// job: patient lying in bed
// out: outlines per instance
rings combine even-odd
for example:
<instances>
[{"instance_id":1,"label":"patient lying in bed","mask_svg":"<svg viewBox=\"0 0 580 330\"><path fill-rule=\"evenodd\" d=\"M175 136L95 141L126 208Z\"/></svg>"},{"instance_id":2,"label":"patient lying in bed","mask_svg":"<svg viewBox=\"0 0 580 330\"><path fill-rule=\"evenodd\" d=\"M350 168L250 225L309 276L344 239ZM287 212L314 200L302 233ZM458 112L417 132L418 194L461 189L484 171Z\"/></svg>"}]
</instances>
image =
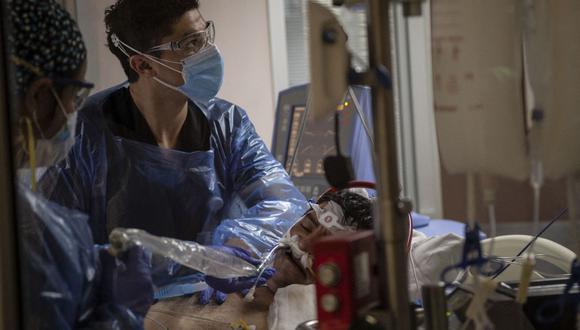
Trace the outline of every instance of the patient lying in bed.
<instances>
[{"instance_id":1,"label":"patient lying in bed","mask_svg":"<svg viewBox=\"0 0 580 330\"><path fill-rule=\"evenodd\" d=\"M340 231L351 231L371 229L373 221L372 201L364 190L348 190L324 195L289 231L281 241L284 248L278 251L274 263L277 272L264 286L256 289L254 302L246 302L240 294L231 294L223 305L210 305L202 306L195 304L197 297L185 297L161 301L151 308L146 320L146 329L186 328L199 329L232 329L232 323L245 323L253 325L258 329L295 329L298 324L316 318L316 310L311 250L313 243L321 237ZM436 246L443 242L460 242L459 238L450 240L446 238L438 242L430 242ZM428 281L429 273L420 273L418 282ZM410 280L417 277L410 274ZM457 253L461 250L458 244Z\"/></svg>"},{"instance_id":2,"label":"patient lying in bed","mask_svg":"<svg viewBox=\"0 0 580 330\"><path fill-rule=\"evenodd\" d=\"M267 328L267 316L270 307L278 290L293 284L305 285L315 283L311 267L312 262L311 249L313 242L319 238L337 231L354 231L372 228L372 202L364 190L357 190L326 194L293 226L280 242L284 247L277 252L274 263L277 272L264 286L256 289L254 302L245 302L240 294L231 294L223 305L214 305L200 306L195 304L197 296L160 301L151 307L146 322L146 328L153 329L178 328L228 329L230 323L243 320L250 324L254 324L259 329ZM324 218L330 221L322 222L318 220ZM313 305L311 311L315 310Z\"/></svg>"}]
</instances>

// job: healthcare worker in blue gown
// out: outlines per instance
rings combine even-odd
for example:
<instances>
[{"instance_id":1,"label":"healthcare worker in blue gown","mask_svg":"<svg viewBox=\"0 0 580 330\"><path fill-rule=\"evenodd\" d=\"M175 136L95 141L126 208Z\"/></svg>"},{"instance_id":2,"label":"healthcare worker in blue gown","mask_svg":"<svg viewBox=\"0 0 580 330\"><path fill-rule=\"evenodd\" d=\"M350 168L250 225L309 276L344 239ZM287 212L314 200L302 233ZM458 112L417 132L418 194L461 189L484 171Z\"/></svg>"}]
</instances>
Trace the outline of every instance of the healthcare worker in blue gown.
<instances>
[{"instance_id":1,"label":"healthcare worker in blue gown","mask_svg":"<svg viewBox=\"0 0 580 330\"><path fill-rule=\"evenodd\" d=\"M112 229L119 227L143 229L155 235L195 241L205 244L241 246L256 256L263 256L307 209L306 200L293 185L284 169L274 158L255 130L245 111L234 104L216 97L224 77L224 62L215 41L215 25L200 14L198 0L119 0L106 10L105 20L109 49L119 60L129 82L105 90L91 97L79 114L78 140L65 164L58 170L59 188L51 196L90 215L89 221L95 241L103 244Z\"/></svg>"},{"instance_id":2,"label":"healthcare worker in blue gown","mask_svg":"<svg viewBox=\"0 0 580 330\"><path fill-rule=\"evenodd\" d=\"M64 9L53 0L13 0L8 3L9 41L9 57L14 79L11 85L11 98L17 104L13 109L15 162L17 169L16 187L20 262L20 286L22 290L23 329L138 329L143 327L143 318L153 300L153 286L149 267L149 257L142 249L134 248L115 259L108 251L107 246L94 245L87 215L49 200L38 191L38 183L42 180L46 192L57 188L44 179L48 169L64 158L75 142L76 108L86 97L93 85L84 81L86 66L86 49L76 23Z\"/></svg>"}]
</instances>

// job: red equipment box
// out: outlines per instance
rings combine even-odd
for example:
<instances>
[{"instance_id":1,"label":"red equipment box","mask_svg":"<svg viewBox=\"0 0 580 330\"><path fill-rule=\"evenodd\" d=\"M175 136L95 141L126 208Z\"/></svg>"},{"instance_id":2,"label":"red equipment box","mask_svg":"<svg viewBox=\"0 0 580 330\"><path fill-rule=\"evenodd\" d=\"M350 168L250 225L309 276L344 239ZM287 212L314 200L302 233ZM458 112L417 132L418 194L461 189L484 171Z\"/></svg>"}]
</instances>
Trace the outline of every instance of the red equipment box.
<instances>
[{"instance_id":1,"label":"red equipment box","mask_svg":"<svg viewBox=\"0 0 580 330\"><path fill-rule=\"evenodd\" d=\"M313 250L314 256L314 270L317 276L316 285L317 306L319 325L318 330L335 330L348 329L359 313L375 306L378 302L378 289L376 259L376 249L373 231L365 231L342 233L322 238L314 244Z\"/></svg>"}]
</instances>

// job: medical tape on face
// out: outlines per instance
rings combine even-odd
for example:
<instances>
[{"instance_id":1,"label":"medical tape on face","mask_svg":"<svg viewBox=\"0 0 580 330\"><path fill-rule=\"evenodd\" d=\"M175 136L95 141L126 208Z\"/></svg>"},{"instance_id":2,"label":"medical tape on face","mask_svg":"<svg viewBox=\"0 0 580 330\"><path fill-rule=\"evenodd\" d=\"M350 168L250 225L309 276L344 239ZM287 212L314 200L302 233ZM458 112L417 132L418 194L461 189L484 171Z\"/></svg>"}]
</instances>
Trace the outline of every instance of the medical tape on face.
<instances>
[{"instance_id":1,"label":"medical tape on face","mask_svg":"<svg viewBox=\"0 0 580 330\"><path fill-rule=\"evenodd\" d=\"M350 228L342 225L341 222L344 222L344 214L341 206L335 202L329 200L323 208L317 205L313 208L315 211L320 225L324 227L334 234L334 232L350 230Z\"/></svg>"},{"instance_id":2,"label":"medical tape on face","mask_svg":"<svg viewBox=\"0 0 580 330\"><path fill-rule=\"evenodd\" d=\"M122 41L114 34L111 37L111 38L114 45L129 58L131 57L127 51L122 47L125 47L132 51L145 57L177 73L182 74L182 72L162 62L163 61L170 63L182 65L182 62L178 62L167 60L162 60L150 55L144 53L134 48Z\"/></svg>"},{"instance_id":3,"label":"medical tape on face","mask_svg":"<svg viewBox=\"0 0 580 330\"><path fill-rule=\"evenodd\" d=\"M344 214L340 205L330 200L322 209L318 204L310 203L310 207L315 212L319 224L333 233L335 232L342 231L353 230L349 227L343 226L340 222L344 220ZM299 260L300 264L306 269L311 269L313 262L313 258L311 254L301 249L299 244L300 238L296 235L290 236L290 230L279 240L279 246L281 247L290 249L292 256L295 260Z\"/></svg>"},{"instance_id":4,"label":"medical tape on face","mask_svg":"<svg viewBox=\"0 0 580 330\"><path fill-rule=\"evenodd\" d=\"M298 235L290 236L289 232L280 239L279 244L281 247L290 249L293 258L300 261L300 263L304 269L311 269L313 262L313 258L311 254L307 252L300 249L299 243L299 239Z\"/></svg>"}]
</instances>

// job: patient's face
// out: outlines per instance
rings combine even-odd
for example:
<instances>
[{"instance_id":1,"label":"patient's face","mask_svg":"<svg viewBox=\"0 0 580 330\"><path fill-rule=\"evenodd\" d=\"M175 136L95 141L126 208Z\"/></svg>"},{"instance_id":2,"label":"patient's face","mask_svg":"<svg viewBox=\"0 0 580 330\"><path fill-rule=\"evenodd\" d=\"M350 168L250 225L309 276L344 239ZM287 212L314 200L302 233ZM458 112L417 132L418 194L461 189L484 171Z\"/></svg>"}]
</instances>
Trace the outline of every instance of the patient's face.
<instances>
[{"instance_id":1,"label":"patient's face","mask_svg":"<svg viewBox=\"0 0 580 330\"><path fill-rule=\"evenodd\" d=\"M312 246L314 242L324 236L331 235L330 231L321 225L315 211L311 210L302 218L291 228L290 233L291 236L297 236L299 239L299 245L300 249L311 254L312 250ZM324 203L319 206L324 207Z\"/></svg>"},{"instance_id":2,"label":"patient's face","mask_svg":"<svg viewBox=\"0 0 580 330\"><path fill-rule=\"evenodd\" d=\"M274 264L277 271L273 278L269 280L268 284L274 284L281 287L293 284L310 284L314 282L314 275L311 268L312 262L312 250L314 243L324 237L338 232L353 231L372 228L372 201L366 193L351 191L339 191L334 195L326 196L325 200L317 205L313 204L312 209L301 218L290 230L280 242L287 248L278 251Z\"/></svg>"},{"instance_id":3,"label":"patient's face","mask_svg":"<svg viewBox=\"0 0 580 330\"><path fill-rule=\"evenodd\" d=\"M312 284L314 281L312 270L304 268L300 261L293 257L289 250L283 250L278 252L275 262L276 274L273 279L280 288L291 284ZM331 234L330 230L320 224L317 214L314 210L309 210L290 230L290 236L298 238L298 248L311 255L314 242L323 237ZM322 203L318 206L324 208L326 203Z\"/></svg>"}]
</instances>

